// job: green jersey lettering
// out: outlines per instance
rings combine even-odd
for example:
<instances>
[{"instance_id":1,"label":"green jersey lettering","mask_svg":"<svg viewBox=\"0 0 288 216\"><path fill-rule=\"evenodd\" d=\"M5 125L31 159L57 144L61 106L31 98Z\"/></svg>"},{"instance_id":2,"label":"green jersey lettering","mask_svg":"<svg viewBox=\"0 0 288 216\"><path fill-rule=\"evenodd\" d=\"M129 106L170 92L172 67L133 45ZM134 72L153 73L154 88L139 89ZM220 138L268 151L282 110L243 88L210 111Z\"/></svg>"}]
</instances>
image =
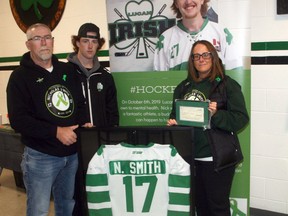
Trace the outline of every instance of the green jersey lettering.
<instances>
[{"instance_id":1,"label":"green jersey lettering","mask_svg":"<svg viewBox=\"0 0 288 216\"><path fill-rule=\"evenodd\" d=\"M109 164L110 174L113 175L146 175L165 174L166 170L165 161L161 160L154 160L134 161L130 161L124 160L126 161L110 161Z\"/></svg>"}]
</instances>

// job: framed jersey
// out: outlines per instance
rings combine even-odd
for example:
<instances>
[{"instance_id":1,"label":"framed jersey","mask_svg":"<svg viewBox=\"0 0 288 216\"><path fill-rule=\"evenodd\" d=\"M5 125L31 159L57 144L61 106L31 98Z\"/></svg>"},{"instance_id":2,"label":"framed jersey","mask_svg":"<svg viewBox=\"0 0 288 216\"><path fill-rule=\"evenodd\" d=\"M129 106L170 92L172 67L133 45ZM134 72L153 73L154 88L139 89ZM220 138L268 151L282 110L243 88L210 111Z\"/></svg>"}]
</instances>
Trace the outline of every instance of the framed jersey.
<instances>
[{"instance_id":1,"label":"framed jersey","mask_svg":"<svg viewBox=\"0 0 288 216\"><path fill-rule=\"evenodd\" d=\"M80 156L83 169L86 171L89 163L93 156L97 151L100 146L104 144L117 144L123 142L136 145L143 145L148 144L151 142L162 144L169 144L173 145L184 160L190 164L193 163L193 146L194 132L193 127L177 126L169 127L163 126L158 126L154 127L150 126L136 126L132 127L126 126L121 127L107 128L86 128L80 129L79 137L81 145L80 146Z\"/></svg>"},{"instance_id":2,"label":"framed jersey","mask_svg":"<svg viewBox=\"0 0 288 216\"><path fill-rule=\"evenodd\" d=\"M81 148L80 155L83 172L88 174L85 177L89 211L89 215L101 215L102 210L105 216L110 214L114 216L116 211L123 215L153 215L166 215L169 208L169 215L183 215L194 215L194 197L193 182L194 171L189 167L194 167L193 158L193 127L119 127L115 128L97 129L98 128L89 129L84 129L80 131ZM106 177L103 176L109 177L109 181L105 181L100 184L107 182L106 186L94 186L95 182L102 182L98 178ZM165 182L171 182L171 178L174 186L165 185ZM159 205L165 207L166 211L159 209ZM99 202L98 198L106 199ZM95 190L102 192L94 194ZM119 205L115 205L115 203L122 203ZM177 185L180 181L181 185ZM106 190L113 188L114 190ZM106 194L103 198L102 194Z\"/></svg>"},{"instance_id":3,"label":"framed jersey","mask_svg":"<svg viewBox=\"0 0 288 216\"><path fill-rule=\"evenodd\" d=\"M122 142L116 145L102 145L98 150L89 163L86 178L86 187L88 207L90 216L124 216L146 215L153 216L177 216L181 215L186 216L190 216L190 167L177 152L176 148L168 144L160 144L150 143L147 145L133 145Z\"/></svg>"}]
</instances>

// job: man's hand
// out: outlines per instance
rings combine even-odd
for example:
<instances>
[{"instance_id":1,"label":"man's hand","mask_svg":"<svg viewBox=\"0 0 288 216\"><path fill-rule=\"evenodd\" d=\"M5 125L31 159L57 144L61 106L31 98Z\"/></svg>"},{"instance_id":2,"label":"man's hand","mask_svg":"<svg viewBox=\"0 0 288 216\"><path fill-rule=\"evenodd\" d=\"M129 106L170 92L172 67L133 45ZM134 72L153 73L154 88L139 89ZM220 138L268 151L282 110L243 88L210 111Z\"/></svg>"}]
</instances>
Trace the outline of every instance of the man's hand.
<instances>
[{"instance_id":1,"label":"man's hand","mask_svg":"<svg viewBox=\"0 0 288 216\"><path fill-rule=\"evenodd\" d=\"M177 121L174 119L168 119L167 124L167 126L171 126L178 125Z\"/></svg>"},{"instance_id":2,"label":"man's hand","mask_svg":"<svg viewBox=\"0 0 288 216\"><path fill-rule=\"evenodd\" d=\"M64 127L57 127L57 132L56 137L59 141L65 145L69 146L77 141L77 136L75 132L74 131L77 127L78 129L78 125L72 125L74 126Z\"/></svg>"},{"instance_id":3,"label":"man's hand","mask_svg":"<svg viewBox=\"0 0 288 216\"><path fill-rule=\"evenodd\" d=\"M89 128L93 127L92 123L88 122L90 123L85 123L85 124L81 126L85 128Z\"/></svg>"}]
</instances>

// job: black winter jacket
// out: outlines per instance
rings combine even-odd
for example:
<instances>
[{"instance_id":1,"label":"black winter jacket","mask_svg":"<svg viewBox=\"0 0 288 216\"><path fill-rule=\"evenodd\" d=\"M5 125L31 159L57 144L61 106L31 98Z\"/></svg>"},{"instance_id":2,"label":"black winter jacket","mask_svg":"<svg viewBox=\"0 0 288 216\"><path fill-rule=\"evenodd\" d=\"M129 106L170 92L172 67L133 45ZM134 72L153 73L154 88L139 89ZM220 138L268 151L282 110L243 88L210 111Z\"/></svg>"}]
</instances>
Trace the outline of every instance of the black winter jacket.
<instances>
[{"instance_id":1,"label":"black winter jacket","mask_svg":"<svg viewBox=\"0 0 288 216\"><path fill-rule=\"evenodd\" d=\"M90 118L90 122L97 127L110 127L119 125L119 116L117 98L117 92L114 80L112 75L103 67L99 64L97 56L93 59L95 63L93 68L88 71L87 69L82 66L77 57L77 53L71 53L67 59L69 64L73 65L75 70L78 75L78 79L80 80L83 94L86 99L87 107L87 112Z\"/></svg>"},{"instance_id":2,"label":"black winter jacket","mask_svg":"<svg viewBox=\"0 0 288 216\"><path fill-rule=\"evenodd\" d=\"M66 63L59 61L53 54L52 59L53 71L50 72L34 63L30 56L30 52L26 52L23 56L20 62L20 66L12 72L7 85L7 102L9 119L12 127L15 131L20 133L23 144L36 150L47 154L61 157L70 155L76 153L77 148L76 145L67 146L63 144L56 138L57 126L63 126L82 125L88 121L85 110L85 101L81 93L81 90L77 84L77 78L73 72L73 68Z\"/></svg>"}]
</instances>

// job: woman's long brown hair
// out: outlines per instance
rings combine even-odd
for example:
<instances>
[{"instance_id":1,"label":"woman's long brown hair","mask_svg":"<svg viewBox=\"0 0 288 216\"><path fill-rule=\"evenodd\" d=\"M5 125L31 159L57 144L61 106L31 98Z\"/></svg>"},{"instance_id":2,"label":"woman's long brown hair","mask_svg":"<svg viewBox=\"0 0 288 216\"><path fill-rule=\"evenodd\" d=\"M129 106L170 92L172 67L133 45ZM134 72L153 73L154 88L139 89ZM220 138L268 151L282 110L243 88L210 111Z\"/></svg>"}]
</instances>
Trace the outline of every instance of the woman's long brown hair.
<instances>
[{"instance_id":1,"label":"woman's long brown hair","mask_svg":"<svg viewBox=\"0 0 288 216\"><path fill-rule=\"evenodd\" d=\"M221 79L223 79L225 74L225 71L224 66L221 59L220 59L216 50L214 46L208 41L204 40L200 40L200 41L195 42L192 47L188 62L188 76L192 78L192 80L196 82L200 82L201 80L200 76L199 78L199 73L195 67L194 62L194 61L191 56L193 55L195 47L200 44L201 44L207 47L209 53L210 52L211 53L212 63L211 70L210 74L209 79L211 82L215 80L218 76Z\"/></svg>"}]
</instances>

